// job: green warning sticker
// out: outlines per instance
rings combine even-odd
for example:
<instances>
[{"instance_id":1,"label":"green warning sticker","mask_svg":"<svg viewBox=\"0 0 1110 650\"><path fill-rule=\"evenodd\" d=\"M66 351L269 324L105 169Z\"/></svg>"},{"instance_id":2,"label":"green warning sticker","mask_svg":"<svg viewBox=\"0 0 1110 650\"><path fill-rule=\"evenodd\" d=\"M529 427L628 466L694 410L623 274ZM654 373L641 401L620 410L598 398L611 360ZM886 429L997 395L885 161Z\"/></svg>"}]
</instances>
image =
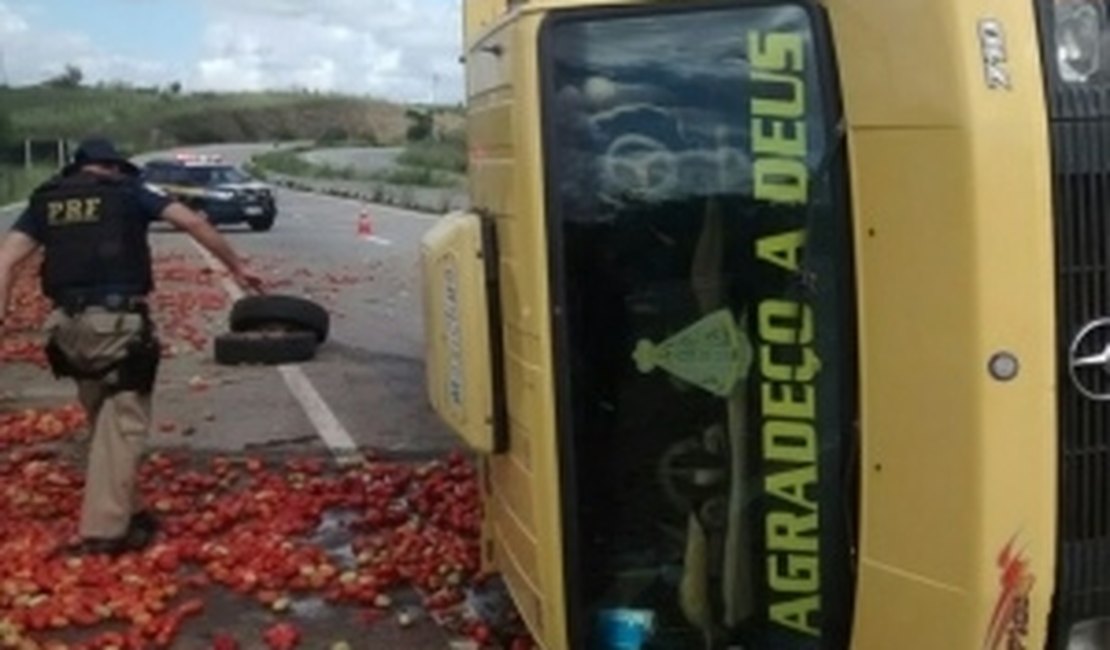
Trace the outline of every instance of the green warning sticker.
<instances>
[{"instance_id":1,"label":"green warning sticker","mask_svg":"<svg viewBox=\"0 0 1110 650\"><path fill-rule=\"evenodd\" d=\"M715 312L660 344L645 340L639 343L633 357L640 372L647 374L661 368L678 378L722 398L730 398L738 384L747 377L754 356L753 347L747 335L737 324L731 311L726 309Z\"/></svg>"}]
</instances>

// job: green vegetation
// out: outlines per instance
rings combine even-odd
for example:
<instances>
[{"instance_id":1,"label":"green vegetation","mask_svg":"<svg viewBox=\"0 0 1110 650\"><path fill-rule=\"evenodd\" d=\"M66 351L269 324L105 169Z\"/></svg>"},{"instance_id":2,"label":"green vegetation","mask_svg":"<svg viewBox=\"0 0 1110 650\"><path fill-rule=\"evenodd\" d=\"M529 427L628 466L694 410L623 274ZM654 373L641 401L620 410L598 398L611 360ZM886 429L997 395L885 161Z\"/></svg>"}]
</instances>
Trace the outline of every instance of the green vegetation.
<instances>
[{"instance_id":1,"label":"green vegetation","mask_svg":"<svg viewBox=\"0 0 1110 650\"><path fill-rule=\"evenodd\" d=\"M351 134L344 128L340 126L334 126L328 128L316 143L316 148L345 147L357 146L372 147L383 146L372 128L366 129L359 133Z\"/></svg>"},{"instance_id":2,"label":"green vegetation","mask_svg":"<svg viewBox=\"0 0 1110 650\"><path fill-rule=\"evenodd\" d=\"M392 184L431 187L450 187L460 185L467 170L467 154L465 138L461 133L448 134L437 140L424 140L410 143L398 157L396 166L376 175L379 179Z\"/></svg>"},{"instance_id":3,"label":"green vegetation","mask_svg":"<svg viewBox=\"0 0 1110 650\"><path fill-rule=\"evenodd\" d=\"M79 88L84 78L84 73L79 67L72 65L67 65L63 73L46 81L43 85L48 87L59 88Z\"/></svg>"},{"instance_id":4,"label":"green vegetation","mask_svg":"<svg viewBox=\"0 0 1110 650\"><path fill-rule=\"evenodd\" d=\"M308 149L299 147L260 154L253 157L250 164L253 171L272 172L285 175L306 178L323 177L324 168L310 163L299 155Z\"/></svg>"},{"instance_id":5,"label":"green vegetation","mask_svg":"<svg viewBox=\"0 0 1110 650\"><path fill-rule=\"evenodd\" d=\"M411 144L399 155L396 167L373 173L362 172L352 167L340 167L324 164L313 164L299 155L316 147L300 147L265 153L254 157L251 168L256 172L271 172L306 179L324 179L358 181L373 181L395 185L439 188L456 187L462 184L462 176L466 170L466 155L465 146L460 136L439 141L425 141Z\"/></svg>"},{"instance_id":6,"label":"green vegetation","mask_svg":"<svg viewBox=\"0 0 1110 650\"><path fill-rule=\"evenodd\" d=\"M372 179L395 185L439 188L454 187L460 184L460 177L426 167L397 166L371 175Z\"/></svg>"},{"instance_id":7,"label":"green vegetation","mask_svg":"<svg viewBox=\"0 0 1110 650\"><path fill-rule=\"evenodd\" d=\"M14 146L17 142L17 137L14 130L14 126L10 117L6 112L0 109L0 149L5 149Z\"/></svg>"},{"instance_id":8,"label":"green vegetation","mask_svg":"<svg viewBox=\"0 0 1110 650\"><path fill-rule=\"evenodd\" d=\"M0 200L17 200L51 172L48 168L23 171L23 141L31 140L34 163L52 162L58 140L74 142L93 134L111 137L125 151L135 154L191 145L242 142L302 141L315 143L312 148L408 145L394 168L370 174L351 168L312 164L297 155L305 149L282 149L259 156L249 167L258 176L274 173L303 178L324 178L413 187L460 188L467 161L462 112L457 108L400 105L374 99L301 91L250 93L190 93L177 81L160 86L136 87L121 82L88 86L81 68L70 65L60 74L35 87L0 87Z\"/></svg>"},{"instance_id":9,"label":"green vegetation","mask_svg":"<svg viewBox=\"0 0 1110 650\"><path fill-rule=\"evenodd\" d=\"M15 202L26 200L29 194L40 184L46 180L55 172L56 168L48 166L34 167L30 170L26 170L22 166L0 165L0 206Z\"/></svg>"},{"instance_id":10,"label":"green vegetation","mask_svg":"<svg viewBox=\"0 0 1110 650\"><path fill-rule=\"evenodd\" d=\"M21 164L15 164L14 152L20 149L18 134L7 110L0 110L0 205L25 200L30 192L54 172L56 168L49 166L35 166L28 170Z\"/></svg>"},{"instance_id":11,"label":"green vegetation","mask_svg":"<svg viewBox=\"0 0 1110 650\"><path fill-rule=\"evenodd\" d=\"M467 167L467 153L465 141L461 134L445 137L440 141L426 140L409 144L398 159L398 164L410 167L425 168L459 174L465 174Z\"/></svg>"},{"instance_id":12,"label":"green vegetation","mask_svg":"<svg viewBox=\"0 0 1110 650\"><path fill-rule=\"evenodd\" d=\"M435 131L435 120L434 115L431 111L427 111L415 109L406 110L406 118L411 122L406 132L406 137L409 142L419 142L430 139L433 135Z\"/></svg>"},{"instance_id":13,"label":"green vegetation","mask_svg":"<svg viewBox=\"0 0 1110 650\"><path fill-rule=\"evenodd\" d=\"M79 70L75 69L42 86L19 88L0 87L0 105L7 111L15 137L41 140L78 139L94 133L114 138L123 148L136 152L194 144L288 140L398 144L405 141L407 122L403 106L373 99L299 92L241 93L182 93L179 83L162 88L136 88L117 84L92 88L80 86Z\"/></svg>"}]
</instances>

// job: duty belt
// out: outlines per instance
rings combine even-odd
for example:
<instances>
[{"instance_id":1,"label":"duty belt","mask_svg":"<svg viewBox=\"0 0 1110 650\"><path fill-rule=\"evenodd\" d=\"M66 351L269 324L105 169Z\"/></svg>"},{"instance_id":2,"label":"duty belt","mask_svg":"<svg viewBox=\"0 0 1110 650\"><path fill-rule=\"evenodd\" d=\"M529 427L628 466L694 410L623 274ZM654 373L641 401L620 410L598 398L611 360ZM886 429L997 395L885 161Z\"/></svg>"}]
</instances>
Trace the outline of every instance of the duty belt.
<instances>
[{"instance_id":1,"label":"duty belt","mask_svg":"<svg viewBox=\"0 0 1110 650\"><path fill-rule=\"evenodd\" d=\"M56 301L56 306L71 315L80 313L92 307L102 308L113 312L138 312L145 313L148 309L146 298L140 295L109 293L107 294L76 294L63 296Z\"/></svg>"}]
</instances>

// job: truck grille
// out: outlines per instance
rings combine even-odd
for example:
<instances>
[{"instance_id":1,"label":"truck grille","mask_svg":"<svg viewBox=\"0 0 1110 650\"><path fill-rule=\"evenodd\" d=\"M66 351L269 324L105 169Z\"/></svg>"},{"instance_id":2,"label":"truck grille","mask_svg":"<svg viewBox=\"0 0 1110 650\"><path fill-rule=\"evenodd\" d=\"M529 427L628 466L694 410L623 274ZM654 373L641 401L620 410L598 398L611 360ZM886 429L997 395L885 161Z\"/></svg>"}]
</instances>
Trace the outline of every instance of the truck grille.
<instances>
[{"instance_id":1,"label":"truck grille","mask_svg":"<svg viewBox=\"0 0 1110 650\"><path fill-rule=\"evenodd\" d=\"M1059 365L1058 399L1059 417L1059 463L1057 580L1052 623L1052 648L1066 648L1068 633L1077 622L1110 615L1110 401L1100 401L1100 396L1110 397L1110 365L1093 363L1095 358L1110 349L1110 320L1099 322L1110 317L1110 177L1110 89L1104 84L1066 85L1056 72L1052 0L1038 0L1050 119L1053 177ZM1091 364L1074 367L1078 358L1087 358Z\"/></svg>"},{"instance_id":2,"label":"truck grille","mask_svg":"<svg viewBox=\"0 0 1110 650\"><path fill-rule=\"evenodd\" d=\"M1102 120L1054 122L1051 127L1054 163L1055 216L1060 364L1059 395L1059 545L1056 617L1058 634L1064 635L1078 621L1110 613L1110 429L1110 402L1096 401L1082 391L1079 384L1092 394L1110 394L1110 378L1102 366L1072 369L1073 356L1095 356L1105 351L1110 343L1110 326L1091 325L1110 314L1110 251L1107 218L1110 207L1110 121ZM1076 336L1090 324L1092 333L1077 343Z\"/></svg>"}]
</instances>

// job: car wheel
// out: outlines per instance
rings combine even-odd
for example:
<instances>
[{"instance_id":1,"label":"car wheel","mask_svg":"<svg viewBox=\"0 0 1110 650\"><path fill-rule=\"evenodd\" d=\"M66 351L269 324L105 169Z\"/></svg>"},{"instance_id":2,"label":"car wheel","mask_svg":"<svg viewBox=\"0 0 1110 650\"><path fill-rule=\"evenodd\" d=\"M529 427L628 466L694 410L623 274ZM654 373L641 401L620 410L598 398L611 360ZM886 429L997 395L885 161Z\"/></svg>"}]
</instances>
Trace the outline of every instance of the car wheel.
<instances>
[{"instance_id":1,"label":"car wheel","mask_svg":"<svg viewBox=\"0 0 1110 650\"><path fill-rule=\"evenodd\" d=\"M295 331L261 331L257 332L235 332L217 336L214 343L215 360L219 365L280 365L304 362L314 359L318 344L316 338L311 332Z\"/></svg>"},{"instance_id":2,"label":"car wheel","mask_svg":"<svg viewBox=\"0 0 1110 650\"><path fill-rule=\"evenodd\" d=\"M246 220L246 225L251 226L251 231L262 233L260 232L269 231L274 225L274 214L269 214L264 216L253 216Z\"/></svg>"},{"instance_id":3,"label":"car wheel","mask_svg":"<svg viewBox=\"0 0 1110 650\"><path fill-rule=\"evenodd\" d=\"M247 222L252 231L258 232L262 232L271 230L275 222L275 218L271 216L267 217L250 219Z\"/></svg>"},{"instance_id":4,"label":"car wheel","mask_svg":"<svg viewBox=\"0 0 1110 650\"><path fill-rule=\"evenodd\" d=\"M236 302L231 311L230 318L230 327L233 332L246 332L273 324L279 324L297 330L310 332L315 335L317 341L321 343L328 339L330 327L330 315L325 309L316 303L306 299L293 296L276 295L246 296Z\"/></svg>"}]
</instances>

